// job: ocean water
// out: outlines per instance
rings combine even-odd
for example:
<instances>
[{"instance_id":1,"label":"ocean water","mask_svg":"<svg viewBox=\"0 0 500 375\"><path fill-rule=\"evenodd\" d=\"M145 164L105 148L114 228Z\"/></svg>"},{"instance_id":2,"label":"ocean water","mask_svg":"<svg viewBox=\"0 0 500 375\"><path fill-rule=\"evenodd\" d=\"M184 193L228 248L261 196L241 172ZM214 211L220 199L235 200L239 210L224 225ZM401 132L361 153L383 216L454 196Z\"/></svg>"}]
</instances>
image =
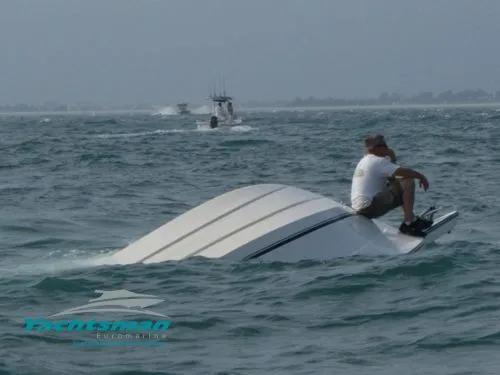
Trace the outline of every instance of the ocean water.
<instances>
[{"instance_id":1,"label":"ocean water","mask_svg":"<svg viewBox=\"0 0 500 375\"><path fill-rule=\"evenodd\" d=\"M252 112L245 113L243 125L230 130L196 131L195 117L157 117L135 114L84 116L80 115L0 116L0 374L448 374L498 374L500 370L500 191L500 109L492 108L388 109ZM393 257L350 257L325 262L305 261L297 263L230 262L197 258L179 262L122 266L102 264L102 259L181 213L210 198L234 188L257 183L280 183L298 186L348 203L351 173L362 153L362 137L370 132L383 132L403 164L424 172L430 180L430 191L417 193L417 211L433 204L460 210L461 217L454 231L416 254ZM173 323L158 346L137 345L81 346L83 333L38 332L25 329L26 317L46 317L69 308L82 305L99 295L94 291L120 289L157 296L165 301L149 308L167 315ZM398 225L402 213L392 211L385 220Z\"/></svg>"}]
</instances>

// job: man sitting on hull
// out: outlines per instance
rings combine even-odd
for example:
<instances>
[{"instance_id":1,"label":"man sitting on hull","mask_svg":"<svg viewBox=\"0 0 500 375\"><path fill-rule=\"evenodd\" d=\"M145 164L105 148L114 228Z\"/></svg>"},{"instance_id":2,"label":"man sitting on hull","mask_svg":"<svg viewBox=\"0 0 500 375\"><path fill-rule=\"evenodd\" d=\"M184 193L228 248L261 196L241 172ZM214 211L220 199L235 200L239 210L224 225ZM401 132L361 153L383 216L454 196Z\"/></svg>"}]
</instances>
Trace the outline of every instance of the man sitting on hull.
<instances>
[{"instance_id":1,"label":"man sitting on hull","mask_svg":"<svg viewBox=\"0 0 500 375\"><path fill-rule=\"evenodd\" d=\"M356 212L369 218L377 218L397 207L402 206L404 214L404 219L399 229L402 233L415 236L425 236L423 230L431 226L432 222L416 217L413 211L415 196L415 179L419 180L419 184L426 191L429 187L429 182L424 175L414 170L397 165L395 154L387 145L382 135L372 135L365 138L366 154L358 163L353 175L351 194L351 205Z\"/></svg>"}]
</instances>

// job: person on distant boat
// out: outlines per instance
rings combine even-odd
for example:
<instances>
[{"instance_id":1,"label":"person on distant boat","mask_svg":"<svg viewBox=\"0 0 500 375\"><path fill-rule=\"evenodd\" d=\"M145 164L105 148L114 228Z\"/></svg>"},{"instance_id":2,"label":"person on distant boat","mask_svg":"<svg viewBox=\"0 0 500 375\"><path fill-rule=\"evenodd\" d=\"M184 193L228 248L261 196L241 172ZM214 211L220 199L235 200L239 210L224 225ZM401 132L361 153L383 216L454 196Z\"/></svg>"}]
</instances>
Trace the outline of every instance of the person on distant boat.
<instances>
[{"instance_id":1,"label":"person on distant boat","mask_svg":"<svg viewBox=\"0 0 500 375\"><path fill-rule=\"evenodd\" d=\"M429 187L429 182L423 174L408 168L404 168L396 164L396 155L387 145L382 135L372 135L365 138L366 154L358 163L353 175L351 193L351 205L356 212L371 219L380 217L396 207L403 206L404 220L399 228L400 232L415 236L425 236L423 230L431 226L432 222L415 216L413 210L415 195L415 179L419 180L419 185L426 191Z\"/></svg>"},{"instance_id":2,"label":"person on distant boat","mask_svg":"<svg viewBox=\"0 0 500 375\"><path fill-rule=\"evenodd\" d=\"M215 115L219 121L224 119L225 117L224 109L221 102L219 102L215 109Z\"/></svg>"},{"instance_id":3,"label":"person on distant boat","mask_svg":"<svg viewBox=\"0 0 500 375\"><path fill-rule=\"evenodd\" d=\"M233 106L231 101L228 101L227 104L227 111L230 119L232 120L233 118L234 111Z\"/></svg>"},{"instance_id":4,"label":"person on distant boat","mask_svg":"<svg viewBox=\"0 0 500 375\"><path fill-rule=\"evenodd\" d=\"M211 116L210 121L210 128L213 129L218 127L218 120L216 116Z\"/></svg>"}]
</instances>

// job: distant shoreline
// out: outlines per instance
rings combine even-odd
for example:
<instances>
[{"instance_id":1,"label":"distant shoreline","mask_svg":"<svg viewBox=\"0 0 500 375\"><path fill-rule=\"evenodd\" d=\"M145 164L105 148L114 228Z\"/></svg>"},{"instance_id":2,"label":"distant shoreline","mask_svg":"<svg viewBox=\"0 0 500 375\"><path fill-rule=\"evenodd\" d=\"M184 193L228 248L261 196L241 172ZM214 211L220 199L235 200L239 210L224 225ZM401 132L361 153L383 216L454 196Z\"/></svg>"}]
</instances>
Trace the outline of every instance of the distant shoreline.
<instances>
[{"instance_id":1,"label":"distant shoreline","mask_svg":"<svg viewBox=\"0 0 500 375\"><path fill-rule=\"evenodd\" d=\"M432 104L389 104L341 105L322 106L318 105L300 106L243 106L237 109L241 112L250 112L303 111L330 111L353 110L368 110L372 109L395 110L412 109L467 108L496 108L500 109L500 102L488 102L486 103L454 103ZM52 115L62 116L67 115L106 116L104 115L149 114L156 112L152 109L112 109L108 110L62 111L36 111L0 112L0 116L46 116Z\"/></svg>"},{"instance_id":2,"label":"distant shoreline","mask_svg":"<svg viewBox=\"0 0 500 375\"><path fill-rule=\"evenodd\" d=\"M154 110L141 109L116 109L114 110L99 110L91 111L93 110L77 111L28 111L8 112L4 112L0 111L0 116L32 116L67 115L84 115L91 116L119 114L150 114L154 113Z\"/></svg>"},{"instance_id":3,"label":"distant shoreline","mask_svg":"<svg viewBox=\"0 0 500 375\"><path fill-rule=\"evenodd\" d=\"M268 107L264 106L258 107L248 107L240 108L240 111L255 112L262 111L260 112L285 111L323 111L327 110L331 111L336 110L358 110L381 109L426 109L449 108L493 108L498 107L500 110L500 102L498 103L486 102L488 103L454 103L432 104L388 104L384 105L380 104L367 105L325 106L282 106Z\"/></svg>"}]
</instances>

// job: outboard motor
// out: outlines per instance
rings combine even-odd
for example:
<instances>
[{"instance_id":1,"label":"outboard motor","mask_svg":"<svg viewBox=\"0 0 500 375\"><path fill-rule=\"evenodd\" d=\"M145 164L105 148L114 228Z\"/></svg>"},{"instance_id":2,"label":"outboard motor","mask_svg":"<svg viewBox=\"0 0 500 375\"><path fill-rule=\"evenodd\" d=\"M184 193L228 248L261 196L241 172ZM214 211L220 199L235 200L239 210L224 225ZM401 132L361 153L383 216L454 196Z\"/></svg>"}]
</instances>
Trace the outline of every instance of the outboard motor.
<instances>
[{"instance_id":1,"label":"outboard motor","mask_svg":"<svg viewBox=\"0 0 500 375\"><path fill-rule=\"evenodd\" d=\"M212 128L213 129L218 127L218 118L215 116L211 116L210 121L210 128Z\"/></svg>"}]
</instances>

